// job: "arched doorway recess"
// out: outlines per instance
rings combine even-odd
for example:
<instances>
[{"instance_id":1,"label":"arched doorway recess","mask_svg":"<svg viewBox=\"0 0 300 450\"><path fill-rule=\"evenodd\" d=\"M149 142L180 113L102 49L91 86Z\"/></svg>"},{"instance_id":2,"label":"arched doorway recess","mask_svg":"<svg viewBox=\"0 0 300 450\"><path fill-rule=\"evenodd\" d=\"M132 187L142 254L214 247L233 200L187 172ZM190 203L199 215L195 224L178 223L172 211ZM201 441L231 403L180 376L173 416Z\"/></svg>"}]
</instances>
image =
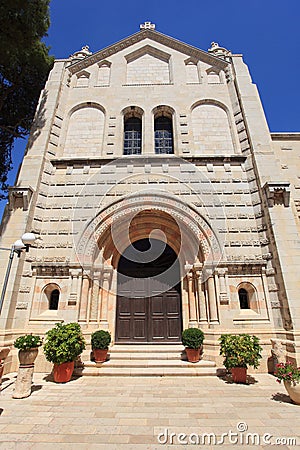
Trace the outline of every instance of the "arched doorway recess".
<instances>
[{"instance_id":1,"label":"arched doorway recess","mask_svg":"<svg viewBox=\"0 0 300 450\"><path fill-rule=\"evenodd\" d=\"M181 341L182 324L181 301L180 267L175 251L165 242L155 239L144 238L136 241L126 248L119 261L118 268L118 283L116 318L116 343L153 343L176 342Z\"/></svg>"}]
</instances>

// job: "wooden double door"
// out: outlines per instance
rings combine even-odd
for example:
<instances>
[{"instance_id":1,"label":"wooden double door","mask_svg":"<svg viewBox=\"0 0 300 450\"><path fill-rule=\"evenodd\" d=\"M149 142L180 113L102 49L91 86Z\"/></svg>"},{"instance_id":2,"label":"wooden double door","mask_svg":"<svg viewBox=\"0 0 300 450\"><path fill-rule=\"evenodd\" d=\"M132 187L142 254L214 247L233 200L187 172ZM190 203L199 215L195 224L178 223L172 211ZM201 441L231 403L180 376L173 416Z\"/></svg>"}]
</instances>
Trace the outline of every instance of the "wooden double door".
<instances>
[{"instance_id":1,"label":"wooden double door","mask_svg":"<svg viewBox=\"0 0 300 450\"><path fill-rule=\"evenodd\" d=\"M153 261L141 264L137 264L129 263L124 257L119 264L117 305L116 312L116 342L121 343L149 343L180 342L182 330L181 293L180 281L174 287L172 282L168 282L168 276L164 277L160 277L160 273L165 273L170 264L176 262L176 256L169 246L161 256ZM174 269L179 273L179 267ZM143 245L140 241L139 246Z\"/></svg>"},{"instance_id":2,"label":"wooden double door","mask_svg":"<svg viewBox=\"0 0 300 450\"><path fill-rule=\"evenodd\" d=\"M117 302L116 342L122 343L137 342L179 342L181 339L182 326L180 293L177 288L172 288L167 291L159 294L148 297L138 297L122 296L118 295Z\"/></svg>"}]
</instances>

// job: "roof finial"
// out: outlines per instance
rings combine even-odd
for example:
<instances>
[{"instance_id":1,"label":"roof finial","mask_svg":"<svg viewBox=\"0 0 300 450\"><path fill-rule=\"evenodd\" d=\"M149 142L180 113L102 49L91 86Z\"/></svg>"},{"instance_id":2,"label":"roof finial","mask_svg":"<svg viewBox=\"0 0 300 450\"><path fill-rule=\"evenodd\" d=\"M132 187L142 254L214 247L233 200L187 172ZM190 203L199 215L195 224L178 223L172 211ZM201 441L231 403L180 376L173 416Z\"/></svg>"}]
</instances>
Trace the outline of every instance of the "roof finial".
<instances>
[{"instance_id":1,"label":"roof finial","mask_svg":"<svg viewBox=\"0 0 300 450\"><path fill-rule=\"evenodd\" d=\"M86 57L91 55L93 53L89 51L89 47L90 46L86 45L82 47L82 49L72 54L71 57L73 59L84 59Z\"/></svg>"},{"instance_id":2,"label":"roof finial","mask_svg":"<svg viewBox=\"0 0 300 450\"><path fill-rule=\"evenodd\" d=\"M143 24L140 24L140 30L147 29L155 30L155 24L151 23L151 21L147 21Z\"/></svg>"},{"instance_id":3,"label":"roof finial","mask_svg":"<svg viewBox=\"0 0 300 450\"><path fill-rule=\"evenodd\" d=\"M212 42L211 44L211 48L207 50L216 56L221 57L229 56L231 55L231 51L226 49L227 48L222 47L221 48L217 42Z\"/></svg>"}]
</instances>

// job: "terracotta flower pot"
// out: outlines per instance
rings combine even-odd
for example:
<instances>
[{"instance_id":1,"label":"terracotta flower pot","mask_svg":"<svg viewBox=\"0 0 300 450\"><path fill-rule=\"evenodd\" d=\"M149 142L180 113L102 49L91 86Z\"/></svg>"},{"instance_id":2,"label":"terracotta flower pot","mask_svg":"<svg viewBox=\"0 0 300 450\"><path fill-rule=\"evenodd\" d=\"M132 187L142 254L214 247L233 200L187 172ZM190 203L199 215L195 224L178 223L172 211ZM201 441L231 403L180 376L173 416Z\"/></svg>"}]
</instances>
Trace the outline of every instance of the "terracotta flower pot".
<instances>
[{"instance_id":1,"label":"terracotta flower pot","mask_svg":"<svg viewBox=\"0 0 300 450\"><path fill-rule=\"evenodd\" d=\"M243 367L233 367L235 368L231 368L231 372L233 381L236 383L246 383L247 375L247 368Z\"/></svg>"},{"instance_id":2,"label":"terracotta flower pot","mask_svg":"<svg viewBox=\"0 0 300 450\"><path fill-rule=\"evenodd\" d=\"M74 361L70 362L67 362L59 364L54 364L53 374L54 380L55 382L60 383L64 383L70 381L71 378L73 373L74 367Z\"/></svg>"},{"instance_id":3,"label":"terracotta flower pot","mask_svg":"<svg viewBox=\"0 0 300 450\"><path fill-rule=\"evenodd\" d=\"M199 349L195 349L185 348L188 361L194 363L199 362L200 358L200 347Z\"/></svg>"},{"instance_id":4,"label":"terracotta flower pot","mask_svg":"<svg viewBox=\"0 0 300 450\"><path fill-rule=\"evenodd\" d=\"M18 355L20 365L29 365L34 364L34 362L38 354L38 348L36 347L37 348L33 348L26 350L19 350Z\"/></svg>"},{"instance_id":5,"label":"terracotta flower pot","mask_svg":"<svg viewBox=\"0 0 300 450\"><path fill-rule=\"evenodd\" d=\"M300 405L300 383L298 383L294 384L293 382L289 381L284 381L284 385L290 397L293 402Z\"/></svg>"},{"instance_id":6,"label":"terracotta flower pot","mask_svg":"<svg viewBox=\"0 0 300 450\"><path fill-rule=\"evenodd\" d=\"M105 362L107 358L108 349L93 349L94 358L96 363L103 362Z\"/></svg>"}]
</instances>

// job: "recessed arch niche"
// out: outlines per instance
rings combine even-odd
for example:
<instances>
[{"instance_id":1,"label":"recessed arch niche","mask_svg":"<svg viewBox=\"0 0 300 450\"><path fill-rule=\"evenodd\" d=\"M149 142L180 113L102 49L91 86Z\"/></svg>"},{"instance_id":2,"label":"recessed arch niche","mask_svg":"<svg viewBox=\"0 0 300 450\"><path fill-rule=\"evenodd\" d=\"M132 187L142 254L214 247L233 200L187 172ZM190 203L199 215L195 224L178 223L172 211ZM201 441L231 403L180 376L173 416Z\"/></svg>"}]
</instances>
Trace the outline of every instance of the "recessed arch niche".
<instances>
[{"instance_id":1,"label":"recessed arch niche","mask_svg":"<svg viewBox=\"0 0 300 450\"><path fill-rule=\"evenodd\" d=\"M90 102L88 102L82 105L79 105L71 110L67 126L64 150L64 156L85 156L89 157L93 155L100 155L101 153L104 135L104 129L105 115L103 107L97 104Z\"/></svg>"},{"instance_id":2,"label":"recessed arch niche","mask_svg":"<svg viewBox=\"0 0 300 450\"><path fill-rule=\"evenodd\" d=\"M234 153L234 143L227 110L222 104L212 101L206 101L195 104L192 108L192 122L195 154L212 155L230 155Z\"/></svg>"}]
</instances>

